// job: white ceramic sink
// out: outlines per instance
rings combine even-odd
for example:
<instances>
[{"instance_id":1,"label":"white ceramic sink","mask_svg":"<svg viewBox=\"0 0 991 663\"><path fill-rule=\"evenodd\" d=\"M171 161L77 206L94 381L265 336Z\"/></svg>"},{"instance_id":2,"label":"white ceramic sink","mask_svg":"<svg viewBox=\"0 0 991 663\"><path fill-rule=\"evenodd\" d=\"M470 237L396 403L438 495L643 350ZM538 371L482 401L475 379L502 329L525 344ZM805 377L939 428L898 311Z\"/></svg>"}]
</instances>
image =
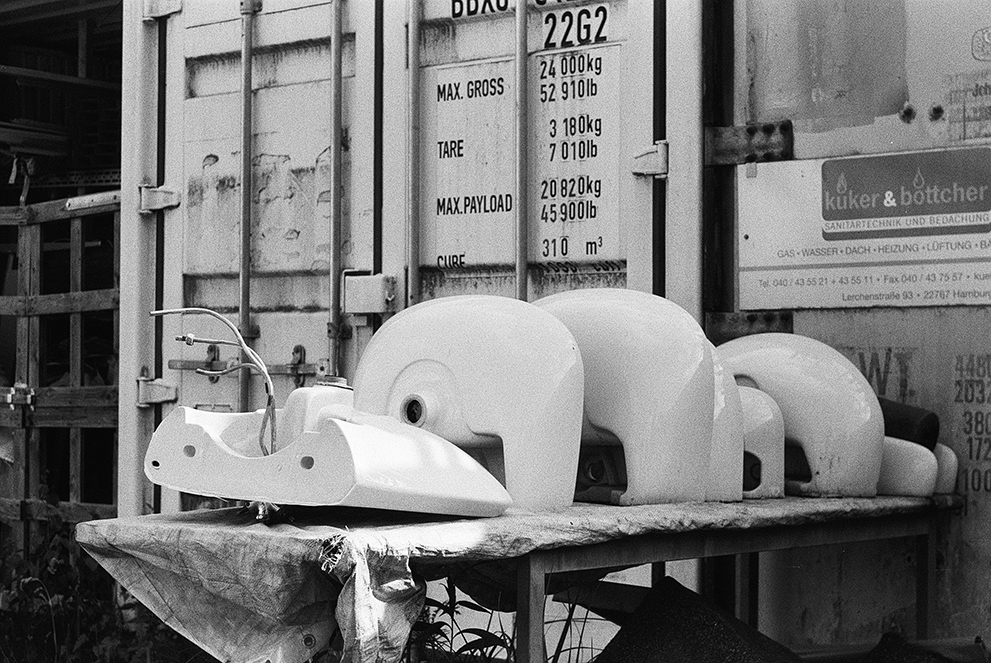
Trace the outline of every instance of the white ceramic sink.
<instances>
[{"instance_id":1,"label":"white ceramic sink","mask_svg":"<svg viewBox=\"0 0 991 663\"><path fill-rule=\"evenodd\" d=\"M877 491L879 495L886 495L928 497L932 495L936 485L938 473L938 463L935 454L918 443L889 436L884 437L882 461Z\"/></svg>"},{"instance_id":2,"label":"white ceramic sink","mask_svg":"<svg viewBox=\"0 0 991 663\"><path fill-rule=\"evenodd\" d=\"M632 290L612 289L589 289L562 293L535 301L535 305L561 319L577 340L585 367L584 427L582 435L583 445L621 444L625 459L627 486L616 498L624 505L704 500L706 495L714 415L714 375L710 346L698 324L686 311L664 298ZM737 463L736 482L740 483L739 460L731 461Z\"/></svg>"},{"instance_id":3,"label":"white ceramic sink","mask_svg":"<svg viewBox=\"0 0 991 663\"><path fill-rule=\"evenodd\" d=\"M712 440L706 494L706 501L720 501L724 502L739 501L743 498L743 485L742 478L745 445L744 424L740 392L732 374L723 367L717 350L709 344L709 348L713 355L714 377L714 407Z\"/></svg>"},{"instance_id":4,"label":"white ceramic sink","mask_svg":"<svg viewBox=\"0 0 991 663\"><path fill-rule=\"evenodd\" d=\"M836 350L814 339L792 334L768 333L738 338L719 346L720 358L741 384L755 387L767 393L779 405L783 418L787 443L800 446L812 474L808 481L787 480L786 487L789 493L813 496L875 496L880 472L884 429L880 405L868 382L854 365Z\"/></svg>"},{"instance_id":5,"label":"white ceramic sink","mask_svg":"<svg viewBox=\"0 0 991 663\"><path fill-rule=\"evenodd\" d=\"M949 447L941 443L937 443L934 448L933 452L937 460L938 471L936 483L934 487L934 493L939 494L950 494L954 492L957 478L958 466L958 459L954 451Z\"/></svg>"},{"instance_id":6,"label":"white ceramic sink","mask_svg":"<svg viewBox=\"0 0 991 663\"><path fill-rule=\"evenodd\" d=\"M572 334L556 317L526 302L500 297L479 295L442 298L418 304L392 317L376 332L362 355L354 378L355 404L359 410L388 415L435 433L463 448L478 450L492 473L502 478L516 506L535 509L560 507L573 503L580 445L583 390L582 358Z\"/></svg>"},{"instance_id":7,"label":"white ceramic sink","mask_svg":"<svg viewBox=\"0 0 991 663\"><path fill-rule=\"evenodd\" d=\"M259 432L264 410L238 414L209 412L178 406L155 431L145 459L145 473L152 482L178 490L204 495L286 505L341 505L467 516L496 516L512 502L503 487L467 453L429 432L383 416L369 415L353 410L350 389L329 386L298 389L290 395L285 408L277 411L277 421L281 421L278 450L265 456L259 443Z\"/></svg>"},{"instance_id":8,"label":"white ceramic sink","mask_svg":"<svg viewBox=\"0 0 991 663\"><path fill-rule=\"evenodd\" d=\"M756 486L743 492L744 497L749 499L778 498L784 497L785 491L784 462L785 429L781 410L769 395L755 388L740 386L739 393L743 417L744 439L744 453L750 455L751 459L745 459L745 471L752 471L758 481Z\"/></svg>"}]
</instances>

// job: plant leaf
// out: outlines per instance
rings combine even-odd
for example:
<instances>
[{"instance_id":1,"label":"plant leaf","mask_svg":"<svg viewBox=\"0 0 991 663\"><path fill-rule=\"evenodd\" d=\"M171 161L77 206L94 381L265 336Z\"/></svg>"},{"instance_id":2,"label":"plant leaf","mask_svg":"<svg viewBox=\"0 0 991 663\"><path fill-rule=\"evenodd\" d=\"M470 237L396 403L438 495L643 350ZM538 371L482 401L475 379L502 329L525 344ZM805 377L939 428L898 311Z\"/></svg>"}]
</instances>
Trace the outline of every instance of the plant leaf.
<instances>
[{"instance_id":1,"label":"plant leaf","mask_svg":"<svg viewBox=\"0 0 991 663\"><path fill-rule=\"evenodd\" d=\"M471 601L464 600L458 602L458 607L464 607L477 612L488 614L490 614L492 611L477 604Z\"/></svg>"},{"instance_id":2,"label":"plant leaf","mask_svg":"<svg viewBox=\"0 0 991 663\"><path fill-rule=\"evenodd\" d=\"M461 631L461 635L475 635L478 639L468 641L457 650L456 654L462 654L467 652L484 650L491 647L500 648L508 651L507 644L504 638L482 629L474 628L466 628Z\"/></svg>"}]
</instances>

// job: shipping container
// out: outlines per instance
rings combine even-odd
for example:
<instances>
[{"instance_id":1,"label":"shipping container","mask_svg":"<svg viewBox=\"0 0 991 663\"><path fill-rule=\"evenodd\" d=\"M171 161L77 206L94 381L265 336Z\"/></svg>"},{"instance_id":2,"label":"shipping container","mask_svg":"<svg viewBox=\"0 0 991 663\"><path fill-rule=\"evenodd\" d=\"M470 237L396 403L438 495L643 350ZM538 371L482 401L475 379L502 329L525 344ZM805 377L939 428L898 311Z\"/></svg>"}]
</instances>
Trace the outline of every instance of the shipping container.
<instances>
[{"instance_id":1,"label":"shipping container","mask_svg":"<svg viewBox=\"0 0 991 663\"><path fill-rule=\"evenodd\" d=\"M916 565L934 553L939 587L930 635L972 637L989 625L991 597L985 583L991 546L983 517L991 490L986 452L991 446L991 361L986 339L991 285L991 167L991 21L982 2L848 1L530 0L525 14L507 0L383 0L366 4L297 0L160 2L125 4L124 116L121 214L120 373L120 414L120 514L187 508L195 502L151 487L142 476L144 450L156 423L178 404L220 411L260 407L265 399L260 380L197 375L195 368L222 370L238 362L231 348L176 343L174 336L220 337L222 329L199 316L149 317L152 310L203 306L229 315L272 369L279 405L292 388L332 375L350 377L365 345L387 316L418 301L457 294L492 294L529 299L576 288L623 287L664 295L694 315L714 342L756 331L790 330L826 341L860 366L879 396L933 410L941 417L941 438L960 458L959 490L967 501L962 513L948 520L933 552L899 541L763 554L759 561L761 629L790 647L874 640L883 629L914 633ZM701 586L727 566L703 565Z\"/></svg>"}]
</instances>

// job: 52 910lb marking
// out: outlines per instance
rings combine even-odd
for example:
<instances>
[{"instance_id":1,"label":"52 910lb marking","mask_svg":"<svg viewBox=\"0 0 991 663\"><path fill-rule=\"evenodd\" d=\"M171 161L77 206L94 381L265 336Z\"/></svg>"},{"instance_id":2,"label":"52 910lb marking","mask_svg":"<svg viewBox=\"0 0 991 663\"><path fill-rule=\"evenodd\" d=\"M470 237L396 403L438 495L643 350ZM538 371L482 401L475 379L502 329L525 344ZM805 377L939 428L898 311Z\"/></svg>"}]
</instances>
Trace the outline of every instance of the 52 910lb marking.
<instances>
[{"instance_id":1,"label":"52 910lb marking","mask_svg":"<svg viewBox=\"0 0 991 663\"><path fill-rule=\"evenodd\" d=\"M574 10L570 9L559 12L548 12L544 17L545 34L544 47L548 49L570 47L607 41L606 26L608 15L607 6L598 6L593 9L585 8Z\"/></svg>"}]
</instances>

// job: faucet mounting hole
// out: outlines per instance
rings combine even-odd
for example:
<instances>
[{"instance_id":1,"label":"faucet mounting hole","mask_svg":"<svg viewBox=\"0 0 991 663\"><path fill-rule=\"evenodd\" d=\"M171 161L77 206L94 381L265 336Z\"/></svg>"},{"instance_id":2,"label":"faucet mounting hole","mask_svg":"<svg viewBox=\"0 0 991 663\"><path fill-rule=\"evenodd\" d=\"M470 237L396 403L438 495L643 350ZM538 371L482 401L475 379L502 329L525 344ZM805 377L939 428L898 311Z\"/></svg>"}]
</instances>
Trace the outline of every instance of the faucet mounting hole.
<instances>
[{"instance_id":1,"label":"faucet mounting hole","mask_svg":"<svg viewBox=\"0 0 991 663\"><path fill-rule=\"evenodd\" d=\"M406 423L416 426L421 426L423 422L425 411L425 407L419 396L411 395L406 398L403 403L401 409L401 420Z\"/></svg>"},{"instance_id":2,"label":"faucet mounting hole","mask_svg":"<svg viewBox=\"0 0 991 663\"><path fill-rule=\"evenodd\" d=\"M191 458L195 456L197 451L195 446L191 445L185 445L183 449L184 455Z\"/></svg>"},{"instance_id":3,"label":"faucet mounting hole","mask_svg":"<svg viewBox=\"0 0 991 663\"><path fill-rule=\"evenodd\" d=\"M309 456L303 456L300 460L300 465L303 469L310 470L314 465L314 461L313 457Z\"/></svg>"}]
</instances>

